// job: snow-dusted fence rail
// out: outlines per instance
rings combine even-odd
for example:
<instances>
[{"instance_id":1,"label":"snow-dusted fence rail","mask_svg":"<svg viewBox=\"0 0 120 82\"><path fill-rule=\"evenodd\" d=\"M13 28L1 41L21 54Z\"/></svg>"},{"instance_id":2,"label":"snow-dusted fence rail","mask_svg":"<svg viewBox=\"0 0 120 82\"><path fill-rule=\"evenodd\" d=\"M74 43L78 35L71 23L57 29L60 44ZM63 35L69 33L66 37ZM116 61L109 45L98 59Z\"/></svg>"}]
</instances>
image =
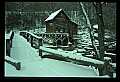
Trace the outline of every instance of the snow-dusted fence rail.
<instances>
[{"instance_id":1,"label":"snow-dusted fence rail","mask_svg":"<svg viewBox=\"0 0 120 82\"><path fill-rule=\"evenodd\" d=\"M25 31L21 31L20 34L21 35L25 38L26 38L28 42L30 42L32 48L34 44L35 45L36 45L39 51L39 56L43 56L40 54L42 54L42 50L39 49L39 46L42 46L42 37L40 37L32 33ZM36 41L37 41L37 42L36 43Z\"/></svg>"},{"instance_id":2,"label":"snow-dusted fence rail","mask_svg":"<svg viewBox=\"0 0 120 82\"><path fill-rule=\"evenodd\" d=\"M17 70L20 70L21 68L21 62L18 61L8 56L5 56L5 61L10 64L14 66Z\"/></svg>"},{"instance_id":3,"label":"snow-dusted fence rail","mask_svg":"<svg viewBox=\"0 0 120 82\"><path fill-rule=\"evenodd\" d=\"M105 61L102 61L90 58L82 56L83 55L79 55L72 53L74 54L70 53L67 53L65 52L52 49L41 46L40 47L39 49L46 52L54 54L56 54L65 58L70 61L73 61L78 63L82 63L82 65L93 66L97 68L102 71L102 74L98 74L101 75L110 75L108 76L113 77L113 73L117 71L115 71L116 69L116 67L112 66L109 62L109 60L105 59ZM99 73L101 73L100 71Z\"/></svg>"},{"instance_id":4,"label":"snow-dusted fence rail","mask_svg":"<svg viewBox=\"0 0 120 82\"><path fill-rule=\"evenodd\" d=\"M10 55L10 49L12 46L12 40L14 36L14 32L12 30L9 34L5 34L5 49L6 47L5 51L5 55L11 56Z\"/></svg>"}]
</instances>

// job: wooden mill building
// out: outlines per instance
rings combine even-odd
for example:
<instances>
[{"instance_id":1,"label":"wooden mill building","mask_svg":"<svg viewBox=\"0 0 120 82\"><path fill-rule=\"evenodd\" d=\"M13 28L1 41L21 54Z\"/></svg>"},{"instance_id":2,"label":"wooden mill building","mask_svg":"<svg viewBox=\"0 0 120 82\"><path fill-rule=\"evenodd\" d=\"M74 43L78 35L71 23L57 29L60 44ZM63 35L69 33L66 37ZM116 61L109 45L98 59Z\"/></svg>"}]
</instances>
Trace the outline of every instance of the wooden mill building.
<instances>
[{"instance_id":1,"label":"wooden mill building","mask_svg":"<svg viewBox=\"0 0 120 82\"><path fill-rule=\"evenodd\" d=\"M68 34L72 37L75 33L76 36L77 32L77 27L78 25L74 22L70 20L70 19L63 9L59 9L59 10L53 13L45 20L46 24L46 32L49 33L70 33Z\"/></svg>"},{"instance_id":2,"label":"wooden mill building","mask_svg":"<svg viewBox=\"0 0 120 82\"><path fill-rule=\"evenodd\" d=\"M70 19L63 9L60 9L58 10L53 13L45 20L46 26L46 33L68 33L70 38L72 38L74 37L72 36L77 34L77 27L78 25L74 22L71 20Z\"/></svg>"}]
</instances>

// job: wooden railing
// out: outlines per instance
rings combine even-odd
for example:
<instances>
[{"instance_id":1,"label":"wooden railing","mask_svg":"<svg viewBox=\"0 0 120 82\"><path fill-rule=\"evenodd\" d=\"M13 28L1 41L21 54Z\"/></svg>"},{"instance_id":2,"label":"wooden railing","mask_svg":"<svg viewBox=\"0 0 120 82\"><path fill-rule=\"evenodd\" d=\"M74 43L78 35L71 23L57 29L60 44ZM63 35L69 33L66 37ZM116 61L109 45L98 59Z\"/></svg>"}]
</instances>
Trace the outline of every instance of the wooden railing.
<instances>
[{"instance_id":1,"label":"wooden railing","mask_svg":"<svg viewBox=\"0 0 120 82\"><path fill-rule=\"evenodd\" d=\"M32 47L34 43L35 44L33 41L33 37L34 38L38 40L37 46L38 44L39 56L41 56L42 59L43 57L42 51L47 52L52 54L56 54L60 57L62 57L66 59L66 61L73 61L81 64L87 66L85 65L89 66L93 66L97 68L98 68L99 72L99 75L102 75L100 76L105 75L109 75L112 79L113 77L113 73L116 73L116 67L115 67L112 65L111 64L109 61L109 60L102 61L86 57L82 57L84 56L77 58L71 57L69 56L76 55L76 54L67 53L59 51L54 49L48 48L42 46L42 37L39 37L31 33L25 31L21 31L23 32L20 32L20 36L21 35L27 39L27 41L31 40L30 41ZM67 56L63 56L63 54L65 55Z\"/></svg>"},{"instance_id":2,"label":"wooden railing","mask_svg":"<svg viewBox=\"0 0 120 82\"><path fill-rule=\"evenodd\" d=\"M10 53L12 45L12 40L14 36L14 31L12 31L8 34L5 34L5 55L10 56Z\"/></svg>"},{"instance_id":3,"label":"wooden railing","mask_svg":"<svg viewBox=\"0 0 120 82\"><path fill-rule=\"evenodd\" d=\"M102 61L90 58L82 56L75 54L70 53L66 53L62 51L60 51L53 49L47 48L42 46L41 45L39 49L45 52L51 53L52 54L56 54L56 57L60 57L65 59L65 60L69 62L73 62L79 64L87 66L93 66L97 68L98 68L99 72L99 74L100 76L107 75L111 77L112 79L113 77L113 73L116 73L116 67L114 66L109 62L111 60L106 60Z\"/></svg>"},{"instance_id":4,"label":"wooden railing","mask_svg":"<svg viewBox=\"0 0 120 82\"><path fill-rule=\"evenodd\" d=\"M42 52L43 51L39 50L39 46L42 46L42 37L40 37L36 35L26 31L22 31L21 30L20 35L27 39L28 43L29 41L31 45L31 47L34 47L34 45L38 46L36 47L39 51L39 56L43 57L42 56ZM36 41L35 42L35 40L36 40Z\"/></svg>"},{"instance_id":5,"label":"wooden railing","mask_svg":"<svg viewBox=\"0 0 120 82\"><path fill-rule=\"evenodd\" d=\"M16 70L20 70L21 68L21 62L14 59L8 56L5 56L5 61L10 64L14 66L16 69Z\"/></svg>"},{"instance_id":6,"label":"wooden railing","mask_svg":"<svg viewBox=\"0 0 120 82\"><path fill-rule=\"evenodd\" d=\"M69 41L69 36L68 38L69 34L67 33L40 33L35 35L40 36L41 36L43 40L43 43L50 45L58 46L58 45L62 47L63 46L69 46L67 45Z\"/></svg>"}]
</instances>

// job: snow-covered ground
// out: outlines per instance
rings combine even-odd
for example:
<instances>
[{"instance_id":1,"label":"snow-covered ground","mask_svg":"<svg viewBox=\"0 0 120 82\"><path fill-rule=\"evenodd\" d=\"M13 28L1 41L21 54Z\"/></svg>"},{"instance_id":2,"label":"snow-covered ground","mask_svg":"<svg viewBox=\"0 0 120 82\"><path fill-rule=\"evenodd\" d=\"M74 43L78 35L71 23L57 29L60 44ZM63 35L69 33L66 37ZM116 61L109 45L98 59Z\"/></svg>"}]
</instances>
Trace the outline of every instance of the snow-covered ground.
<instances>
[{"instance_id":1,"label":"snow-covered ground","mask_svg":"<svg viewBox=\"0 0 120 82\"><path fill-rule=\"evenodd\" d=\"M9 77L54 77L52 76L57 77L97 77L104 78L102 77L110 78L107 76L98 76L94 71L92 67L89 67L81 65L74 64L70 62L66 62L52 59L44 58L42 60L38 53L37 50L38 52L38 50L31 47L29 42L21 36L20 37L19 32L16 32L14 37L13 40L13 45L11 49L11 58L13 58L19 61L21 61L21 70L16 70L15 67L5 62L5 76L7 77L11 76Z\"/></svg>"},{"instance_id":2,"label":"snow-covered ground","mask_svg":"<svg viewBox=\"0 0 120 82\"><path fill-rule=\"evenodd\" d=\"M39 59L38 61L26 62L22 62L22 69L18 71L11 65L5 62L5 76L16 77L101 77L99 76L94 73L92 68L91 67L81 66L83 65L78 65L62 61L55 60L51 59L43 58L45 59ZM109 77L107 76L101 76L104 77Z\"/></svg>"}]
</instances>

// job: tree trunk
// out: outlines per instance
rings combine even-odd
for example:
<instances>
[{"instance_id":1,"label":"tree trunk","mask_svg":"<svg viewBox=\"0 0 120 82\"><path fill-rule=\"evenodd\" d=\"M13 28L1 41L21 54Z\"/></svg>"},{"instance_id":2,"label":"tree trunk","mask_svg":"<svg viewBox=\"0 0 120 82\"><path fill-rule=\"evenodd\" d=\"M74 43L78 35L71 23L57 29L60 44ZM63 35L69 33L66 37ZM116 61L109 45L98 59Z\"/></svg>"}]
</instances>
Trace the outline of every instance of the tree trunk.
<instances>
[{"instance_id":1,"label":"tree trunk","mask_svg":"<svg viewBox=\"0 0 120 82\"><path fill-rule=\"evenodd\" d=\"M102 6L101 2L97 2L92 4L95 6L97 15L98 26L98 30L99 44L99 48L100 60L103 61L104 59L104 28L105 30L104 25L102 13ZM99 69L99 75L102 76L103 74L103 70L101 69Z\"/></svg>"},{"instance_id":2,"label":"tree trunk","mask_svg":"<svg viewBox=\"0 0 120 82\"><path fill-rule=\"evenodd\" d=\"M82 9L87 21L87 23L90 28L89 33L90 31L90 36L93 48L98 59L99 57L100 59L98 50L95 44L94 37L92 29L90 22L90 21L86 12L83 6L82 2L80 2L80 4L82 8Z\"/></svg>"},{"instance_id":3,"label":"tree trunk","mask_svg":"<svg viewBox=\"0 0 120 82\"><path fill-rule=\"evenodd\" d=\"M99 44L99 48L100 60L103 60L104 56L104 29L105 31L104 25L102 13L102 6L101 2L96 2L96 6L97 10L96 9L97 13L97 17L98 25L98 30Z\"/></svg>"}]
</instances>

